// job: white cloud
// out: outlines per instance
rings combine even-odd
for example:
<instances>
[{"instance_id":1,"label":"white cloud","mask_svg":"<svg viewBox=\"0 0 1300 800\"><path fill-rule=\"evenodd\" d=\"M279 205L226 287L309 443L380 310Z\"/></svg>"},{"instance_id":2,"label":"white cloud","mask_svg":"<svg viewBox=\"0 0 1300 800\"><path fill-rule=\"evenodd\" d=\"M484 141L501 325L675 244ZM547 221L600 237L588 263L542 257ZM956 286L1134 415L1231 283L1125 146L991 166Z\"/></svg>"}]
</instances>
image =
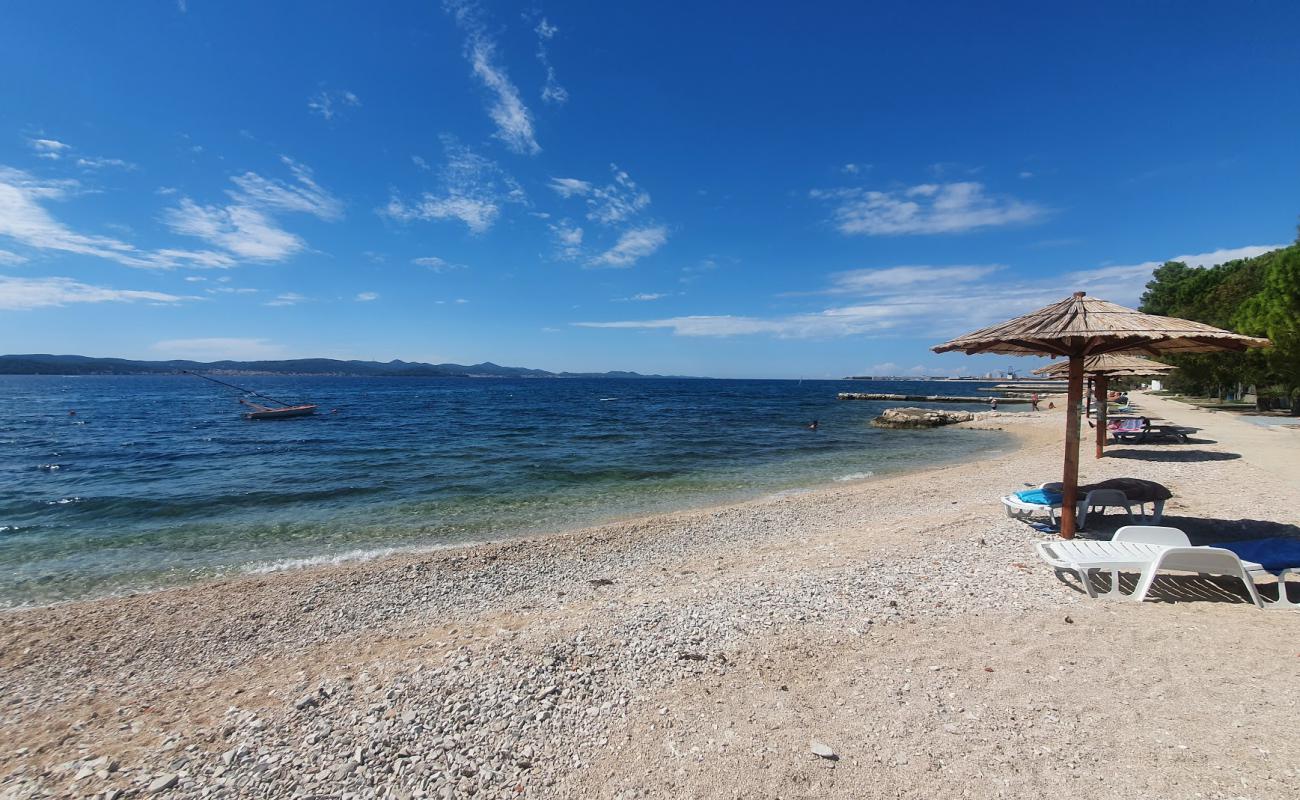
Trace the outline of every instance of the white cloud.
<instances>
[{"instance_id":1,"label":"white cloud","mask_svg":"<svg viewBox=\"0 0 1300 800\"><path fill-rule=\"evenodd\" d=\"M841 167L841 171L845 174L850 175L857 175L866 170L870 169L872 165L868 164L852 163L846 163Z\"/></svg>"},{"instance_id":2,"label":"white cloud","mask_svg":"<svg viewBox=\"0 0 1300 800\"><path fill-rule=\"evenodd\" d=\"M984 185L975 181L941 184L923 184L896 191L871 191L855 188L811 191L811 197L834 204L833 219L838 231L848 235L894 235L954 233L983 228L1032 222L1047 213L1041 206L1011 198L985 194Z\"/></svg>"},{"instance_id":3,"label":"white cloud","mask_svg":"<svg viewBox=\"0 0 1300 800\"><path fill-rule=\"evenodd\" d=\"M301 294L294 292L279 294L275 299L267 302L263 305L274 307L283 307L296 305L309 299Z\"/></svg>"},{"instance_id":4,"label":"white cloud","mask_svg":"<svg viewBox=\"0 0 1300 800\"><path fill-rule=\"evenodd\" d=\"M330 122L340 113L343 108L354 107L359 107L361 103L357 95L351 91L323 89L310 98L307 104L309 111L320 116Z\"/></svg>"},{"instance_id":5,"label":"white cloud","mask_svg":"<svg viewBox=\"0 0 1300 800\"><path fill-rule=\"evenodd\" d=\"M425 267L436 273L443 273L455 270L466 269L465 265L451 263L437 256L426 256L412 259L412 263L421 266Z\"/></svg>"},{"instance_id":6,"label":"white cloud","mask_svg":"<svg viewBox=\"0 0 1300 800\"><path fill-rule=\"evenodd\" d=\"M591 192L592 185L588 182L573 178L551 178L550 187L562 197L567 198L574 196L584 196Z\"/></svg>"},{"instance_id":7,"label":"white cloud","mask_svg":"<svg viewBox=\"0 0 1300 800\"><path fill-rule=\"evenodd\" d=\"M541 149L535 138L531 114L521 99L518 91L497 59L496 44L490 37L481 18L481 11L475 0L444 0L444 7L466 34L465 51L474 75L493 96L487 112L497 127L495 136L514 152L530 155L538 153Z\"/></svg>"},{"instance_id":8,"label":"white cloud","mask_svg":"<svg viewBox=\"0 0 1300 800\"><path fill-rule=\"evenodd\" d=\"M39 179L25 172L0 166L0 236L31 248L104 258L132 267L153 268L168 268L182 265L199 266L228 266L222 255L208 251L163 250L157 251L143 251L124 241L112 237L78 233L57 220L45 208L42 203L66 199L79 188L79 183L71 180L48 181Z\"/></svg>"},{"instance_id":9,"label":"white cloud","mask_svg":"<svg viewBox=\"0 0 1300 800\"><path fill-rule=\"evenodd\" d=\"M0 265L13 266L19 265L25 263L29 260L25 257L7 250L0 249Z\"/></svg>"},{"instance_id":10,"label":"white cloud","mask_svg":"<svg viewBox=\"0 0 1300 800\"><path fill-rule=\"evenodd\" d=\"M0 276L0 310L25 310L37 308L61 306L78 303L129 302L176 303L194 298L153 291L121 290L87 284L65 277L23 278Z\"/></svg>"},{"instance_id":11,"label":"white cloud","mask_svg":"<svg viewBox=\"0 0 1300 800\"><path fill-rule=\"evenodd\" d=\"M543 17L534 30L538 38L538 46L536 55L545 72L545 82L540 96L544 102L561 105L568 101L568 92L558 81L555 70L550 61L547 43L557 34L559 29Z\"/></svg>"},{"instance_id":12,"label":"white cloud","mask_svg":"<svg viewBox=\"0 0 1300 800\"><path fill-rule=\"evenodd\" d=\"M662 299L670 295L666 293L637 293L625 298L618 298L619 301L648 302Z\"/></svg>"},{"instance_id":13,"label":"white cloud","mask_svg":"<svg viewBox=\"0 0 1300 800\"><path fill-rule=\"evenodd\" d=\"M126 170L133 170L137 168L136 164L117 158L87 157L79 157L76 162L76 166L88 169L100 169L110 167L118 168Z\"/></svg>"},{"instance_id":14,"label":"white cloud","mask_svg":"<svg viewBox=\"0 0 1300 800\"><path fill-rule=\"evenodd\" d=\"M259 360L284 358L286 348L262 338L212 337L205 338L179 339L160 341L152 345L151 349L168 358L203 361L226 360Z\"/></svg>"},{"instance_id":15,"label":"white cloud","mask_svg":"<svg viewBox=\"0 0 1300 800\"><path fill-rule=\"evenodd\" d=\"M470 232L477 235L487 232L498 218L505 203L526 203L526 197L521 187L494 162L458 143L454 137L446 136L443 140L447 161L442 171L444 187L442 194L425 193L418 202L408 204L395 197L380 212L393 219L405 222L413 220L457 220L466 225Z\"/></svg>"},{"instance_id":16,"label":"white cloud","mask_svg":"<svg viewBox=\"0 0 1300 800\"><path fill-rule=\"evenodd\" d=\"M665 226L652 226L643 228L635 228L624 232L613 247L591 259L589 265L595 267L610 267L623 268L632 266L636 261L654 253L667 242L668 234Z\"/></svg>"},{"instance_id":17,"label":"white cloud","mask_svg":"<svg viewBox=\"0 0 1300 800\"><path fill-rule=\"evenodd\" d=\"M577 260L581 257L584 234L583 229L579 226L574 225L567 219L554 224L548 225L555 240L557 257L563 260Z\"/></svg>"},{"instance_id":18,"label":"white cloud","mask_svg":"<svg viewBox=\"0 0 1300 800\"><path fill-rule=\"evenodd\" d=\"M38 157L53 160L57 160L61 158L65 151L69 150L71 146L63 142L57 140L44 138L34 138L28 140L30 147L37 153Z\"/></svg>"},{"instance_id":19,"label":"white cloud","mask_svg":"<svg viewBox=\"0 0 1300 800\"><path fill-rule=\"evenodd\" d=\"M846 271L832 274L828 293L869 293L915 287L923 285L940 286L975 281L1001 269L1001 265L960 265L943 267L927 266L900 266L877 269L865 269Z\"/></svg>"},{"instance_id":20,"label":"white cloud","mask_svg":"<svg viewBox=\"0 0 1300 800\"><path fill-rule=\"evenodd\" d=\"M200 206L188 198L183 198L179 207L167 210L163 219L174 232L200 238L241 258L253 261L281 262L304 249L306 245L300 237L279 227L272 218L252 206L237 203L224 206Z\"/></svg>"},{"instance_id":21,"label":"white cloud","mask_svg":"<svg viewBox=\"0 0 1300 800\"><path fill-rule=\"evenodd\" d=\"M208 279L206 277L198 276L188 276L183 279L187 282L204 282Z\"/></svg>"},{"instance_id":22,"label":"white cloud","mask_svg":"<svg viewBox=\"0 0 1300 800\"><path fill-rule=\"evenodd\" d=\"M629 175L615 164L611 164L612 182L602 187L576 178L551 178L550 187L562 197L568 198L576 196L585 198L588 208L587 218L608 226L626 221L650 205L651 199L649 194L639 188Z\"/></svg>"},{"instance_id":23,"label":"white cloud","mask_svg":"<svg viewBox=\"0 0 1300 800\"><path fill-rule=\"evenodd\" d=\"M680 336L730 336L764 334L784 338L823 338L890 333L932 337L935 342L1057 302L1077 290L1130 307L1137 304L1143 287L1163 260L1069 272L1026 280L1022 278L989 279L999 273L996 267L904 267L833 274L831 293L843 293L844 284L839 276L867 276L852 291L861 295L861 301L817 311L766 317L722 315L705 315L656 319L574 323L580 327L595 328L669 330ZM1204 266L1256 255L1284 245L1241 247L1168 259ZM936 280L946 268L960 271L944 280Z\"/></svg>"},{"instance_id":24,"label":"white cloud","mask_svg":"<svg viewBox=\"0 0 1300 800\"><path fill-rule=\"evenodd\" d=\"M370 302L379 299L380 295L375 292L361 292L356 295L355 300L359 302Z\"/></svg>"},{"instance_id":25,"label":"white cloud","mask_svg":"<svg viewBox=\"0 0 1300 800\"><path fill-rule=\"evenodd\" d=\"M276 262L285 260L305 249L307 243L300 237L284 229L272 215L276 212L309 214L328 221L342 219L343 204L316 183L309 168L283 156L282 161L294 176L294 183L263 177L251 171L231 178L237 189L226 191L232 202L222 205L200 205L185 196L178 206L164 211L163 220L174 232L202 239L241 259L260 262Z\"/></svg>"},{"instance_id":26,"label":"white cloud","mask_svg":"<svg viewBox=\"0 0 1300 800\"><path fill-rule=\"evenodd\" d=\"M282 162L290 169L297 183L289 184L277 179L268 179L250 171L231 179L239 189L239 193L231 193L237 200L269 209L310 214L327 221L337 221L343 217L343 204L314 181L312 171L307 167L287 157L282 157Z\"/></svg>"}]
</instances>

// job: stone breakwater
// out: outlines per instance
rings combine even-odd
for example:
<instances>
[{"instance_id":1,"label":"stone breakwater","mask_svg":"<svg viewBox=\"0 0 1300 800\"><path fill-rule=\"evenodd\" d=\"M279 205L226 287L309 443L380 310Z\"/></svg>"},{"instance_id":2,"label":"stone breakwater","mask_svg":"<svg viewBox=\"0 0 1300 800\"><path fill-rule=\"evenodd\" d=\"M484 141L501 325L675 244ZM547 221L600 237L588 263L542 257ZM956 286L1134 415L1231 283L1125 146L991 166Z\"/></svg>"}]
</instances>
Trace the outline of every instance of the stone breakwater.
<instances>
[{"instance_id":1,"label":"stone breakwater","mask_svg":"<svg viewBox=\"0 0 1300 800\"><path fill-rule=\"evenodd\" d=\"M989 397L948 396L944 395L912 395L873 393L842 392L837 394L837 400L864 400L910 402L972 403L981 404L989 403ZM1031 398L1012 397L998 398L999 404L1027 404L1031 402Z\"/></svg>"},{"instance_id":2,"label":"stone breakwater","mask_svg":"<svg viewBox=\"0 0 1300 800\"><path fill-rule=\"evenodd\" d=\"M538 539L213 583L149 594L0 615L0 797L336 798L894 797L1042 795L1105 785L1116 796L1238 796L1241 774L1261 781L1260 798L1300 792L1300 747L1275 710L1298 702L1275 643L1285 618L1229 602L1169 606L1090 603L1033 561L1031 532L1002 513L996 497L1059 468L1058 417L1023 419L1029 445L1005 457L718 508L657 516ZM1240 519L1262 502L1284 508L1284 494L1238 461L1217 462L1237 478L1203 474L1202 465L1109 459L1084 465L1091 481L1122 471L1167 482L1207 514ZM827 744L840 758L834 763L809 753L810 738ZM1172 784L1147 765L1179 757ZM1251 725L1218 735L1232 714L1250 714ZM1137 728L1161 730L1158 737L1132 737ZM1025 767L1045 758L1053 769Z\"/></svg>"}]
</instances>

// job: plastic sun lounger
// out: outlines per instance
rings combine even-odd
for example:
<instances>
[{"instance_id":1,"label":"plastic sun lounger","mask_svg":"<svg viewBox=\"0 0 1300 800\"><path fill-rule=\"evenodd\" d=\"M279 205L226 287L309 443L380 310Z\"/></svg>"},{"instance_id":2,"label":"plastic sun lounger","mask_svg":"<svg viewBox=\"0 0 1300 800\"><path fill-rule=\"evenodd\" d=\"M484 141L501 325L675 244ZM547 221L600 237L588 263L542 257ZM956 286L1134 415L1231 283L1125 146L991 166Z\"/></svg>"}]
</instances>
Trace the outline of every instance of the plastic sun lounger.
<instances>
[{"instance_id":1,"label":"plastic sun lounger","mask_svg":"<svg viewBox=\"0 0 1300 800\"><path fill-rule=\"evenodd\" d=\"M1104 570L1111 573L1110 589L1104 593L1107 598L1130 598L1137 602L1144 600L1160 570L1167 570L1236 577L1242 581L1252 602L1259 608L1300 610L1300 603L1290 602L1286 590L1286 577L1291 574L1300 575L1300 567L1273 571L1265 570L1260 564L1242 560L1232 551L1221 548L1191 546L1186 534L1177 528L1152 526L1125 526L1117 531L1111 541L1081 540L1038 542L1036 548L1041 558L1059 572L1067 571L1076 573L1091 598L1099 597L1091 579L1091 572ZM1278 582L1278 600L1265 602L1259 596L1253 577L1266 574L1276 577ZM1120 588L1120 571L1140 572L1135 591L1125 596Z\"/></svg>"},{"instance_id":2,"label":"plastic sun lounger","mask_svg":"<svg viewBox=\"0 0 1300 800\"><path fill-rule=\"evenodd\" d=\"M1088 492L1077 504L1076 513L1079 528L1084 528L1089 514L1100 508L1117 507L1123 508L1131 523L1139 519L1159 523L1162 517L1164 504L1163 500L1153 501L1152 515L1146 515L1145 504L1131 501L1121 491L1112 489L1099 489ZM1049 517L1053 525L1060 525L1057 516L1060 504L1033 503L1021 499L1015 493L1000 498L1010 518L1024 520L1035 515L1045 515ZM1137 506L1138 512L1136 520L1132 510L1132 506ZM1049 484L1044 484L1038 488L1046 488Z\"/></svg>"}]
</instances>

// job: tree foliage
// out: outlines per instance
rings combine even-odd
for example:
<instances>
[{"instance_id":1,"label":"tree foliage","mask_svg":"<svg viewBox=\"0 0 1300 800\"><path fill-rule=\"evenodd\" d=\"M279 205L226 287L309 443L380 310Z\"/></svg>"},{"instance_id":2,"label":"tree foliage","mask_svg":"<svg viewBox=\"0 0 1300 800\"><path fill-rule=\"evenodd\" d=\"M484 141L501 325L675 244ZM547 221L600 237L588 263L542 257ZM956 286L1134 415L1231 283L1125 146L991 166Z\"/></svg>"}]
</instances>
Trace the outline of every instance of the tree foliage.
<instances>
[{"instance_id":1,"label":"tree foliage","mask_svg":"<svg viewBox=\"0 0 1300 800\"><path fill-rule=\"evenodd\" d=\"M1180 368L1169 381L1172 388L1187 393L1224 395L1239 386L1256 385L1263 402L1272 397L1300 413L1300 241L1293 245L1252 258L1236 260L1211 267L1191 267L1181 262L1168 262L1155 270L1143 296L1140 311L1194 320L1251 335L1265 336L1273 341L1273 347L1260 351L1175 356L1168 359Z\"/></svg>"}]
</instances>

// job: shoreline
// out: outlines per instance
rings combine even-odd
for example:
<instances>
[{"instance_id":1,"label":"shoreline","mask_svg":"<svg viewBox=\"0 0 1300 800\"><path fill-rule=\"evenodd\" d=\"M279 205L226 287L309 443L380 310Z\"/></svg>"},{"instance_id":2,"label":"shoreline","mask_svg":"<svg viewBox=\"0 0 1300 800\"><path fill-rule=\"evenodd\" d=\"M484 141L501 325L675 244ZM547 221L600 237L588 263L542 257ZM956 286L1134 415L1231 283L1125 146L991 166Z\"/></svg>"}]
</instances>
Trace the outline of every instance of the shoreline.
<instances>
[{"instance_id":1,"label":"shoreline","mask_svg":"<svg viewBox=\"0 0 1300 800\"><path fill-rule=\"evenodd\" d=\"M154 595L165 592L183 591L214 583L226 584L245 580L322 569L345 568L395 559L418 558L435 554L515 542L569 535L613 525L636 525L663 516L718 510L770 499L856 485L876 479L902 476L979 462L987 457L983 453L973 452L956 459L933 464L918 464L893 471L853 473L782 489L744 496L749 492L735 492L676 507L607 516L595 513L591 521L569 527L536 529L525 527L495 532L487 538L452 541L444 544L399 545L352 549L341 553L291 557L269 561L257 561L227 567L213 574L152 587L128 588L99 595L40 603L0 607L0 616L79 604ZM1021 446L1014 423L1009 429L985 427L990 412L976 412L975 421L945 427L969 430L985 430L1008 434L1009 451L997 451L1002 456ZM1016 412L1003 412L1003 417Z\"/></svg>"},{"instance_id":2,"label":"shoreline","mask_svg":"<svg viewBox=\"0 0 1300 800\"><path fill-rule=\"evenodd\" d=\"M0 796L8 800L75 788L77 794L158 789L161 796L654 797L798 796L858 797L868 781L884 796L930 797L938 789L1001 797L1006 785L975 778L981 769L1013 778L1020 792L1096 787L1086 769L1027 774L1008 765L1060 748L1080 747L1098 763L1156 758L1157 745L1123 738L1124 723L1101 709L1127 708L1177 732L1195 757L1186 786L1146 786L1165 797L1191 797L1190 785L1230 790L1238 770L1270 770L1265 744L1279 762L1300 752L1271 722L1236 732L1228 744L1194 732L1170 713L1265 713L1298 691L1273 679L1290 668L1278 648L1297 621L1234 601L1131 605L1089 601L1061 583L1032 554L1033 533L1003 514L997 496L1060 469L1059 413L1004 416L1017 445L992 458L723 506L651 516L539 538L507 541L446 552L240 578L153 593L0 615L0 687L9 699L0 728ZM1123 473L1164 480L1176 491L1165 513L1244 518L1286 493L1242 460L1184 464L1117 458L1084 465L1089 480ZM1132 674L1159 676L1164 657L1180 658L1179 680L1154 697ZM1208 695L1202 682L1225 671L1263 678ZM807 752L810 736L843 754L833 770ZM908 766L921 750L942 754L945 770ZM1136 770L1110 778L1136 791L1150 775ZM1053 682L1077 663L1086 681ZM844 714L852 707L875 726L865 731ZM1228 638L1234 661L1214 658ZM1091 729L1081 744L1074 724ZM1273 770L1284 786L1300 782Z\"/></svg>"}]
</instances>

